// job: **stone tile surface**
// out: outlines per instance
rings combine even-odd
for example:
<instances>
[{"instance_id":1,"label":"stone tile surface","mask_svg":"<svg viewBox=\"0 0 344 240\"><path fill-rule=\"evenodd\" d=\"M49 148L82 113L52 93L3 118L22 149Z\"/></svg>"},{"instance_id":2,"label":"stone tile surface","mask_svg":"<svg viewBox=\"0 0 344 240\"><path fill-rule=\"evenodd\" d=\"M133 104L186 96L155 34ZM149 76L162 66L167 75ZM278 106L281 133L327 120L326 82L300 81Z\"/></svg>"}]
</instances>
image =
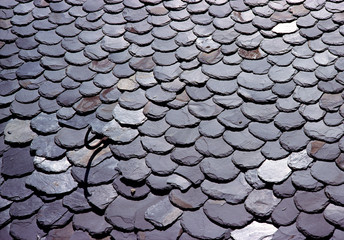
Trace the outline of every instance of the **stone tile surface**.
<instances>
[{"instance_id":1,"label":"stone tile surface","mask_svg":"<svg viewBox=\"0 0 344 240\"><path fill-rule=\"evenodd\" d=\"M283 1L251 0L193 0L162 1L158 0L100 0L16 1L2 0L0 4L0 239L275 239L343 239L343 178L344 52L343 3L339 1L287 0Z\"/></svg>"}]
</instances>

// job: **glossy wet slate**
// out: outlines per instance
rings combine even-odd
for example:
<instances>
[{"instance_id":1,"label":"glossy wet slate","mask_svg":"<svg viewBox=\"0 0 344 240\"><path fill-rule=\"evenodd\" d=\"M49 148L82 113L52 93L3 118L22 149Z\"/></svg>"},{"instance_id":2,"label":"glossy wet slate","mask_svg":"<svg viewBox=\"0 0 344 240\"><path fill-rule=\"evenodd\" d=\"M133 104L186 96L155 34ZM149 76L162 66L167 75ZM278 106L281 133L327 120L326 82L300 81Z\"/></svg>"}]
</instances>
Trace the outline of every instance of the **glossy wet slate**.
<instances>
[{"instance_id":1,"label":"glossy wet slate","mask_svg":"<svg viewBox=\"0 0 344 240\"><path fill-rule=\"evenodd\" d=\"M327 1L293 0L282 1L250 0L231 1L196 0L161 1L141 0L100 0L12 1L4 0L0 5L0 239L172 239L287 239L342 239L344 194L343 127L344 51L343 2L334 0Z\"/></svg>"}]
</instances>

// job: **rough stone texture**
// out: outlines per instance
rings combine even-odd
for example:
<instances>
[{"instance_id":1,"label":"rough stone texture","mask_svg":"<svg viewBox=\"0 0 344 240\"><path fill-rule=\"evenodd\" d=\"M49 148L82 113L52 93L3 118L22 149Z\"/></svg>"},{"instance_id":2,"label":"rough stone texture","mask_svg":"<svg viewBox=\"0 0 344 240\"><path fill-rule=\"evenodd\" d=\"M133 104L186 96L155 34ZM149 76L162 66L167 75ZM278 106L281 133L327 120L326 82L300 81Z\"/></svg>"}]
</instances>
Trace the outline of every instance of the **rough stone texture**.
<instances>
[{"instance_id":1,"label":"rough stone texture","mask_svg":"<svg viewBox=\"0 0 344 240\"><path fill-rule=\"evenodd\" d=\"M165 198L156 204L151 206L146 210L145 214L145 218L149 221L154 225L158 227L165 227L172 224L175 221L182 215L183 211L176 207L172 205L168 198Z\"/></svg>"},{"instance_id":2,"label":"rough stone texture","mask_svg":"<svg viewBox=\"0 0 344 240\"><path fill-rule=\"evenodd\" d=\"M271 237L277 230L278 229L271 224L265 223L260 223L255 221L241 229L238 229L231 232L231 237L236 240L252 238L257 239L262 239Z\"/></svg>"},{"instance_id":3,"label":"rough stone texture","mask_svg":"<svg viewBox=\"0 0 344 240\"><path fill-rule=\"evenodd\" d=\"M117 164L117 168L124 178L134 181L141 181L145 179L149 175L151 171L150 170L145 163L144 159L136 159L135 158L125 161L121 161Z\"/></svg>"},{"instance_id":4,"label":"rough stone texture","mask_svg":"<svg viewBox=\"0 0 344 240\"><path fill-rule=\"evenodd\" d=\"M265 217L269 216L281 200L275 197L272 190L265 189L259 190L254 189L248 196L245 202L245 206L249 212L253 214L261 217Z\"/></svg>"},{"instance_id":5,"label":"rough stone texture","mask_svg":"<svg viewBox=\"0 0 344 240\"><path fill-rule=\"evenodd\" d=\"M291 170L288 166L287 161L289 161L285 158L286 159L276 160L265 160L262 165L258 168L258 175L263 181L270 182L274 182L276 183L284 181L291 174Z\"/></svg>"},{"instance_id":6,"label":"rough stone texture","mask_svg":"<svg viewBox=\"0 0 344 240\"><path fill-rule=\"evenodd\" d=\"M192 0L172 1L150 0L83 0L19 1L1 0L0 8L0 239L146 239L181 239L344 239L341 213L344 202L344 139L343 134L344 90L344 4L338 0L287 0L283 1L251 0Z\"/></svg>"},{"instance_id":7,"label":"rough stone texture","mask_svg":"<svg viewBox=\"0 0 344 240\"><path fill-rule=\"evenodd\" d=\"M71 175L71 171L69 170L64 173L56 174L52 175L43 173L37 171L33 172L33 174L28 177L26 181L26 184L32 187L49 195L62 194L64 194L70 192L76 188L77 188L77 184ZM47 181L52 184L46 184Z\"/></svg>"},{"instance_id":8,"label":"rough stone texture","mask_svg":"<svg viewBox=\"0 0 344 240\"><path fill-rule=\"evenodd\" d=\"M191 187L185 192L180 191L179 189L175 189L170 192L169 197L170 201L175 205L182 209L196 209L202 206L203 204L208 198L199 188L195 188Z\"/></svg>"},{"instance_id":9,"label":"rough stone texture","mask_svg":"<svg viewBox=\"0 0 344 240\"><path fill-rule=\"evenodd\" d=\"M216 183L206 180L201 184L202 191L206 194L213 198L218 199L222 199L226 200L226 202L235 204L238 203L242 202L248 195L252 190L252 188L246 181L243 174L242 173L238 175L238 176L234 181L227 183Z\"/></svg>"},{"instance_id":10,"label":"rough stone texture","mask_svg":"<svg viewBox=\"0 0 344 240\"><path fill-rule=\"evenodd\" d=\"M25 120L13 119L7 124L4 130L5 140L6 142L21 144L29 142L37 136L31 129L30 126L30 122L29 120Z\"/></svg>"}]
</instances>

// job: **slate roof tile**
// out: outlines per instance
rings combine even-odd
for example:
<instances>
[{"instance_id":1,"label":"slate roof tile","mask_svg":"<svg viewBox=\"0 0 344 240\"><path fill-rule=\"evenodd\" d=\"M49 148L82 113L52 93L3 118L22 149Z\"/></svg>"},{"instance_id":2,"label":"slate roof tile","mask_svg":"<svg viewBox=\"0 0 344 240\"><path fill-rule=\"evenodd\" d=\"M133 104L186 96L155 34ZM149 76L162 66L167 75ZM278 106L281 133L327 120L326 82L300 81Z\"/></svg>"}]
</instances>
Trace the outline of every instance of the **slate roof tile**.
<instances>
[{"instance_id":1,"label":"slate roof tile","mask_svg":"<svg viewBox=\"0 0 344 240\"><path fill-rule=\"evenodd\" d=\"M238 230L225 229L218 237L237 239L251 231L257 220L276 224L279 230L261 222L253 233L260 236L266 230L278 240L290 236L319 238L322 233L315 231L307 221L294 220L299 211L293 211L290 217L282 219L274 210L272 218L268 219L238 211L246 216L242 222L230 224L216 212L209 213L203 205L207 198L227 200L226 206L243 208L252 189L260 192L268 190L285 203L298 192L305 192L307 202L313 194L323 191L332 203L341 204L340 194L342 161L341 151L342 91L341 57L342 53L341 3L290 0L277 2L243 0L234 2L218 1L128 1L108 0L99 2L68 0L48 3L36 1L11 6L6 1L0 14L2 35L1 49L0 118L5 127L13 116L30 123L23 130L34 133L33 137L10 140L8 131L0 131L2 174L0 182L3 186L11 182L7 174L12 174L21 187L20 199L25 199L33 193L54 208L59 208L59 214L39 215L38 227L45 229L50 237L62 232L50 228L65 226L72 216L57 200L76 189L80 200L93 217L104 218L117 194L126 198L135 209L130 215L131 223L127 225L119 219L106 217L110 224L107 230L92 231L93 226L86 226L79 214L66 228L65 235L91 239L90 234L73 228L80 228L90 232L92 236L112 236L116 238L163 238L177 236L181 238L210 238L191 226L186 227L177 219L180 213L187 214L190 207L181 202L182 195L194 192L202 198L190 208L199 210L203 218L216 226L242 228ZM86 166L94 150L86 148L84 138L90 124L93 136L106 141L90 164L90 183L99 195L86 197L69 172L81 183L85 180ZM104 169L99 168L109 161L126 163L136 158L143 160L146 169L153 174L143 179L127 180L114 169L116 164ZM2 170L9 164L8 153L25 146L31 151L30 172L21 173L17 167L10 173ZM164 198L168 206L181 207L178 214L165 224L163 218L149 217L154 225L144 219L144 212ZM333 238L340 236L339 223L331 212L327 234L333 234ZM67 179L65 188L52 189L42 183L41 178L50 182ZM11 219L8 203L4 203L1 225L7 224ZM1 232L17 237L16 220ZM214 163L224 162L234 170L229 173ZM179 201L166 198L172 189L179 194ZM100 201L105 189L110 189L111 198ZM280 174L266 166L270 164L280 168ZM310 218L323 210L313 208ZM84 208L79 204L72 207L79 211ZM151 197L150 191L158 193L159 197ZM100 176L96 170L108 172ZM184 226L184 234L178 233Z\"/></svg>"}]
</instances>

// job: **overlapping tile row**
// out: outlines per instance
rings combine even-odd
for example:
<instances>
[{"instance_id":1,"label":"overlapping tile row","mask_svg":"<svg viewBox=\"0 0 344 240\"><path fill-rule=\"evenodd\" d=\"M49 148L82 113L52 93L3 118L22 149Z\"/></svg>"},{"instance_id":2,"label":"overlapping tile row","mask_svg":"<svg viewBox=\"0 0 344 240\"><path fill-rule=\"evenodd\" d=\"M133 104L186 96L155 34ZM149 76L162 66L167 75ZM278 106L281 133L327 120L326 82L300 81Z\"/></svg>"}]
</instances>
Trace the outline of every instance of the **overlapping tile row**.
<instances>
[{"instance_id":1,"label":"overlapping tile row","mask_svg":"<svg viewBox=\"0 0 344 240\"><path fill-rule=\"evenodd\" d=\"M1 0L0 8L0 239L150 239L263 239L344 239L344 154L343 98L344 80L344 2L335 0L285 0L278 1L256 0L172 0L96 0Z\"/></svg>"}]
</instances>

